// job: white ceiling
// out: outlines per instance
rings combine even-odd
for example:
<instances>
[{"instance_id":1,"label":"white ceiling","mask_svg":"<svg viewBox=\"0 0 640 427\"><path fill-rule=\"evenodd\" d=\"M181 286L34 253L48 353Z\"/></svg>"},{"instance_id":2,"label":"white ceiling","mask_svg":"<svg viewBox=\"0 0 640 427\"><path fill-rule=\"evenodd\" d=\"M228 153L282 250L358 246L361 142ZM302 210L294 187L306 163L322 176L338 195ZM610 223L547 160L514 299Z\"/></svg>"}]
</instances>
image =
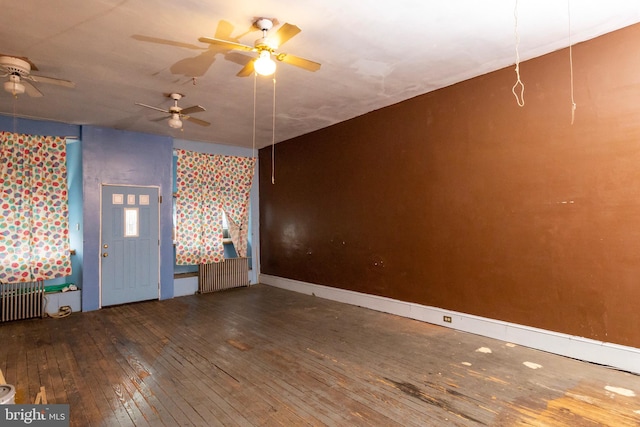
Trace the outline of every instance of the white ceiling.
<instances>
[{"instance_id":1,"label":"white ceiling","mask_svg":"<svg viewBox=\"0 0 640 427\"><path fill-rule=\"evenodd\" d=\"M285 140L481 74L515 64L516 52L516 16L521 61L568 46L570 38L574 44L640 21L640 0L452 0L208 0L24 0L4 3L0 15L0 53L28 58L39 68L33 74L75 81L75 89L46 84L37 84L44 98L17 97L0 90L0 113L4 114L107 127L172 136L176 138L250 147L253 143L254 77L235 77L247 55L198 42L200 36L224 38L252 46L261 33L251 25L255 17L267 17L297 25L302 31L279 50L322 63L322 68L314 73L283 63L277 63L275 142ZM165 121L152 121L164 114L135 105L135 101L168 109L172 102L164 94L177 91L185 95L180 106L203 105L207 111L192 115L212 123L208 128L185 122L183 131L170 129ZM256 81L256 147L262 147L272 142L273 79L260 77Z\"/></svg>"}]
</instances>

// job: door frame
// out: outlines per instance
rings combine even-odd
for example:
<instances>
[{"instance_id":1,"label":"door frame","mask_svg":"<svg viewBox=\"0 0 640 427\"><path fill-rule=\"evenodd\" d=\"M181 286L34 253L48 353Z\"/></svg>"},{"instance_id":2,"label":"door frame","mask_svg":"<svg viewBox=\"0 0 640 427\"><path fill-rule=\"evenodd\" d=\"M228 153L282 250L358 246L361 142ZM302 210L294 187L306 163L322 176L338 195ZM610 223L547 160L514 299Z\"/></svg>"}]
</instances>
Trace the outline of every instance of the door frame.
<instances>
[{"instance_id":1,"label":"door frame","mask_svg":"<svg viewBox=\"0 0 640 427\"><path fill-rule=\"evenodd\" d=\"M103 191L104 187L123 187L146 188L156 189L158 198L161 198L161 187L156 185L143 185L127 184L105 183L100 183L99 223L98 256L98 272L99 278L98 282L99 296L99 309L103 308L102 307L102 242L103 220L102 216L103 208ZM162 239L160 238L161 224L161 203L159 200L158 207L158 234L159 238L158 247L158 270L157 299L160 300L161 286L160 284L161 280L161 251Z\"/></svg>"}]
</instances>

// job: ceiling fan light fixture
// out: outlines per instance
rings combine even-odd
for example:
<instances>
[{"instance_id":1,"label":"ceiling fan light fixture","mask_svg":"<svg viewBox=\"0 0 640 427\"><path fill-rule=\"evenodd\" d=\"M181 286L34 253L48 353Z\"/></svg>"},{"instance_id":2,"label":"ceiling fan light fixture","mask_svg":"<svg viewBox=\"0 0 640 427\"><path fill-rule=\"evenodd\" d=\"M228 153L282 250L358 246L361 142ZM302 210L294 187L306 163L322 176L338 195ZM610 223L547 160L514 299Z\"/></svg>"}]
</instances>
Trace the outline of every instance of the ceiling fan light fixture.
<instances>
[{"instance_id":1,"label":"ceiling fan light fixture","mask_svg":"<svg viewBox=\"0 0 640 427\"><path fill-rule=\"evenodd\" d=\"M20 81L20 76L13 73L9 75L9 80L4 83L4 90L10 93L14 96L25 93L25 87Z\"/></svg>"},{"instance_id":2,"label":"ceiling fan light fixture","mask_svg":"<svg viewBox=\"0 0 640 427\"><path fill-rule=\"evenodd\" d=\"M179 114L175 113L173 113L171 117L168 121L168 123L171 128L178 129L182 128L182 124L183 124L179 117Z\"/></svg>"},{"instance_id":3,"label":"ceiling fan light fixture","mask_svg":"<svg viewBox=\"0 0 640 427\"><path fill-rule=\"evenodd\" d=\"M270 76L275 72L276 68L276 63L271 59L271 55L269 51L263 49L260 53L259 57L254 63L254 68L257 74L264 76Z\"/></svg>"},{"instance_id":4,"label":"ceiling fan light fixture","mask_svg":"<svg viewBox=\"0 0 640 427\"><path fill-rule=\"evenodd\" d=\"M22 83L10 81L8 81L4 83L4 89L5 91L10 93L14 96L16 96L24 93L25 91L25 87Z\"/></svg>"}]
</instances>

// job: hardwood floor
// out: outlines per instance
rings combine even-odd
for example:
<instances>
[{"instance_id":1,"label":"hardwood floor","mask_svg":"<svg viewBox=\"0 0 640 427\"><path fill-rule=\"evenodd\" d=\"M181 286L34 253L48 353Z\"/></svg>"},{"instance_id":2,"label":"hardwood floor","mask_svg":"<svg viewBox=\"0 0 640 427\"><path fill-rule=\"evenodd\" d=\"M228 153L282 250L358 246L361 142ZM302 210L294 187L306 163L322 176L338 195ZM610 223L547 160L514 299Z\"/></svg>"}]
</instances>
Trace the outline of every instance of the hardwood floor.
<instances>
[{"instance_id":1,"label":"hardwood floor","mask_svg":"<svg viewBox=\"0 0 640 427\"><path fill-rule=\"evenodd\" d=\"M0 366L8 383L16 387L16 403L32 403L41 385L45 386L49 403L69 403L72 426L288 426L311 425L346 426L640 426L640 377L630 374L408 319L257 284L249 288L119 306L57 319L40 319L0 324Z\"/></svg>"}]
</instances>

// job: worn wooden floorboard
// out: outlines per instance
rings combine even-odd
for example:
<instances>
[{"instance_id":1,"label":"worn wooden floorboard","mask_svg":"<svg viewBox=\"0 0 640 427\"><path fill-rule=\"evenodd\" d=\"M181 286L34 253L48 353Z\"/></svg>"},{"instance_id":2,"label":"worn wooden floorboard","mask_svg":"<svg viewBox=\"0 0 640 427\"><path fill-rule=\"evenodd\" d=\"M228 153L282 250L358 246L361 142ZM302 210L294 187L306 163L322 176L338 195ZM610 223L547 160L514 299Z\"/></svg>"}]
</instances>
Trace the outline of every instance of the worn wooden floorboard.
<instances>
[{"instance_id":1,"label":"worn wooden floorboard","mask_svg":"<svg viewBox=\"0 0 640 427\"><path fill-rule=\"evenodd\" d=\"M162 343L162 347L166 346L167 340L158 340L153 334L153 328L148 325L140 324L134 320L119 327L114 324L110 328L119 330L121 337L116 341L119 351L126 357L127 363L134 367L141 384L150 386L149 392L158 396L158 400L167 406L179 425L194 425L205 424L208 419L220 414L213 405L202 402L203 394L199 392L200 378L188 365L189 361L181 357L175 358L171 355L166 358L162 357L159 351L155 349L154 341ZM125 339L126 336L140 336L140 340L135 342ZM132 306L122 306L123 310L131 310ZM174 390L184 390L179 397Z\"/></svg>"},{"instance_id":2,"label":"worn wooden floorboard","mask_svg":"<svg viewBox=\"0 0 640 427\"><path fill-rule=\"evenodd\" d=\"M152 344L145 346L149 336L148 330L132 331L141 337L138 351L134 351L131 344L111 339L120 354L119 363L130 365L127 369L130 380L152 404L165 424L169 424L172 420L177 425L184 425L204 423L204 419L191 407L191 402L182 398L176 398L171 391L177 388L185 387L183 383L177 379L172 378L173 369L165 370L162 365L156 364L155 369L149 369L139 360L146 360L147 354L139 351L152 348ZM149 357L156 358L151 354Z\"/></svg>"},{"instance_id":3,"label":"worn wooden floorboard","mask_svg":"<svg viewBox=\"0 0 640 427\"><path fill-rule=\"evenodd\" d=\"M184 378L178 378L172 374L177 371L171 367L167 370L161 363L155 364L153 368L146 366L144 362L157 359L157 352L155 352L156 342L164 343L152 334L153 329L134 322L128 322L118 330L121 336L135 335L141 338L135 342L111 339L121 356L135 371L132 381L146 388L145 395L152 395L165 424L170 423L173 419L177 425L184 425L204 423L204 419L194 410L190 402L173 394L173 390L182 388L186 389L190 388L184 384ZM115 324L110 328L115 329ZM123 309L131 308L123 306Z\"/></svg>"},{"instance_id":4,"label":"worn wooden floorboard","mask_svg":"<svg viewBox=\"0 0 640 427\"><path fill-rule=\"evenodd\" d=\"M79 377L76 364L69 343L64 341L52 343L53 352L53 356L57 362L60 375L63 379L62 385L67 396L67 400L52 400L52 403L68 403L70 407L76 408L74 412L76 425L82 425L89 426L98 424L90 421L90 414L97 414L96 405L94 401L90 399L85 399L85 397L81 392L83 379Z\"/></svg>"},{"instance_id":5,"label":"worn wooden floorboard","mask_svg":"<svg viewBox=\"0 0 640 427\"><path fill-rule=\"evenodd\" d=\"M124 305L57 319L37 319L0 324L0 366L8 382L16 387L16 403L32 403L41 385L45 386L49 403L69 403L72 426L463 426L640 426L640 380L638 376L454 330L261 285L222 292Z\"/></svg>"},{"instance_id":6,"label":"worn wooden floorboard","mask_svg":"<svg viewBox=\"0 0 640 427\"><path fill-rule=\"evenodd\" d=\"M116 395L113 389L114 384L112 375L108 376L103 373L103 356L96 347L91 334L92 325L78 325L78 333L73 333L70 339L70 344L78 371L78 377L83 379L83 387L79 390L82 395L90 395L98 409L98 414L91 414L92 425L125 425L131 422L128 412L128 402L122 402ZM112 370L116 370L118 366L112 365ZM68 324L71 318L63 320ZM75 415L72 410L71 419Z\"/></svg>"}]
</instances>

